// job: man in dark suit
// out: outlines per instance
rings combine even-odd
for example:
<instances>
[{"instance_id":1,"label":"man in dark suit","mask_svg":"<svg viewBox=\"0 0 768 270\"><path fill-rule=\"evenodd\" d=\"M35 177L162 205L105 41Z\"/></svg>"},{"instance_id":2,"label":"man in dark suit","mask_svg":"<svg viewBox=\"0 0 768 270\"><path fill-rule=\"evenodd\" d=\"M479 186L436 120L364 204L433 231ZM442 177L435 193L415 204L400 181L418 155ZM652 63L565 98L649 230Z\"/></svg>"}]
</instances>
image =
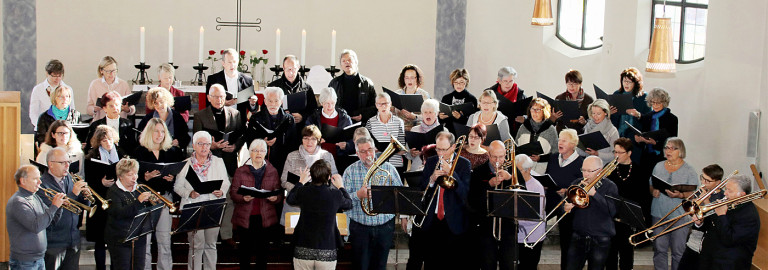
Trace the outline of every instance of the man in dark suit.
<instances>
[{"instance_id":1,"label":"man in dark suit","mask_svg":"<svg viewBox=\"0 0 768 270\"><path fill-rule=\"evenodd\" d=\"M212 85L219 84L223 86L226 92L226 106L235 106L237 102L237 96L238 92L254 85L251 77L237 71L237 68L239 64L239 56L237 51L231 48L224 50L222 57L222 65L224 69L217 73L208 76L206 86L206 95L208 94ZM206 102L206 106L210 106L210 102Z\"/></svg>"},{"instance_id":2,"label":"man in dark suit","mask_svg":"<svg viewBox=\"0 0 768 270\"><path fill-rule=\"evenodd\" d=\"M454 134L444 131L437 134L436 147L438 155L427 159L422 175L421 188L426 190L425 201L432 201L428 207L420 229L424 231L427 240L425 244L426 251L425 269L467 269L467 257L458 254L466 254L467 250L461 243L468 226L465 209L469 188L471 168L470 162L465 158L455 155L454 150L455 146L451 146L455 140ZM456 182L456 187L452 189L445 189L435 182L439 177L448 175L451 171L452 160L459 158L452 175ZM416 222L421 218L417 217Z\"/></svg>"},{"instance_id":3,"label":"man in dark suit","mask_svg":"<svg viewBox=\"0 0 768 270\"><path fill-rule=\"evenodd\" d=\"M760 228L760 219L754 203L748 202L743 204L736 205L733 209L723 206L714 209L716 215L708 216L702 220L694 217L695 225L705 230L699 262L700 269L750 269L753 255L757 245ZM734 175L725 186L725 198L732 199L751 193L751 180L743 175Z\"/></svg>"},{"instance_id":4,"label":"man in dark suit","mask_svg":"<svg viewBox=\"0 0 768 270\"><path fill-rule=\"evenodd\" d=\"M232 177L237 167L237 149L236 144L240 146L243 144L237 142L237 138L241 129L241 124L240 113L235 109L224 106L226 93L224 87L219 84L213 84L207 96L211 106L194 114L193 133L203 130L206 131L216 139L212 141L211 151L214 155L219 156L223 159L229 176ZM228 138L224 138L224 134L229 133Z\"/></svg>"},{"instance_id":5,"label":"man in dark suit","mask_svg":"<svg viewBox=\"0 0 768 270\"><path fill-rule=\"evenodd\" d=\"M78 269L79 265L80 249L80 241L81 237L78 228L78 223L80 216L69 211L62 211L58 221L52 224L46 229L48 243L44 258L45 259L46 269ZM83 191L87 188L85 181L74 183L68 171L70 164L69 158L66 150L62 148L54 148L47 153L47 161L48 171L41 178L42 183L41 187L53 190L58 193L65 193L69 199L88 205L91 205L85 198ZM51 207L52 202L45 194L43 190L38 190L37 194L43 201L47 207Z\"/></svg>"},{"instance_id":6,"label":"man in dark suit","mask_svg":"<svg viewBox=\"0 0 768 270\"><path fill-rule=\"evenodd\" d=\"M254 114L248 121L248 126L243 137L248 144L255 139L264 139L269 148L267 159L280 173L283 169L288 153L297 149L301 138L297 134L293 117L282 109L282 101L284 94L282 90L276 87L267 87L264 93L266 107ZM267 130L272 132L265 132Z\"/></svg>"},{"instance_id":7,"label":"man in dark suit","mask_svg":"<svg viewBox=\"0 0 768 270\"><path fill-rule=\"evenodd\" d=\"M366 125L367 120L376 115L377 111L375 105L376 94L373 82L368 78L359 74L358 69L358 59L356 53L351 50L343 50L340 57L341 69L344 73L340 76L333 78L328 86L332 88L337 92L338 100L337 105L347 111L355 123L362 121L362 126Z\"/></svg>"},{"instance_id":8,"label":"man in dark suit","mask_svg":"<svg viewBox=\"0 0 768 270\"><path fill-rule=\"evenodd\" d=\"M298 76L299 62L295 55L286 55L283 61L283 75L278 79L270 83L268 86L273 87L278 87L283 90L285 95L295 94L296 93L305 92L306 96L306 104L304 110L293 112L287 111L292 114L297 124L297 130L303 129L305 119L314 113L318 106L314 91L310 85L306 83L302 77ZM285 108L287 108L287 104L285 104Z\"/></svg>"}]
</instances>

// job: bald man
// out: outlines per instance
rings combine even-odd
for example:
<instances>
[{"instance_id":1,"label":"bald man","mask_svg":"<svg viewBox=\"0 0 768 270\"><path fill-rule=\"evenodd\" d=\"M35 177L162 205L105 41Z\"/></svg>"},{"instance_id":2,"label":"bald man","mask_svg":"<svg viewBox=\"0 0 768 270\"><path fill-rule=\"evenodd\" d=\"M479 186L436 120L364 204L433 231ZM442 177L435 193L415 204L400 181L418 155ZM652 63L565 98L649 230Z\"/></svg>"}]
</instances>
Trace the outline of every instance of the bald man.
<instances>
[{"instance_id":1,"label":"bald man","mask_svg":"<svg viewBox=\"0 0 768 270\"><path fill-rule=\"evenodd\" d=\"M605 196L618 197L618 188L613 182L595 178L603 167L603 161L598 156L589 156L584 160L581 170L583 178L575 180L572 185L582 184L587 185L595 181L600 181L588 190L589 202L588 207L582 209L569 202L564 203L564 212L571 212L573 216L573 232L571 236L571 242L568 252L568 261L567 270L579 270L584 268L585 262L588 262L588 269L603 269L606 261L612 238L615 234L613 218L616 213L616 207L613 201Z\"/></svg>"}]
</instances>

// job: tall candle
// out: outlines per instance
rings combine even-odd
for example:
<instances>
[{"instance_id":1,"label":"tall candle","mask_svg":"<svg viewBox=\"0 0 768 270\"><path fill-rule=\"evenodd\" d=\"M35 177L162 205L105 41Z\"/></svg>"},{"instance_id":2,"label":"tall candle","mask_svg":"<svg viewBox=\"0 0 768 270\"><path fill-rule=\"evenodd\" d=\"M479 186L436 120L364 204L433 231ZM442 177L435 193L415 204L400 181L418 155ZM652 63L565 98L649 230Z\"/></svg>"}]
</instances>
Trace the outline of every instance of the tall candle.
<instances>
[{"instance_id":1,"label":"tall candle","mask_svg":"<svg viewBox=\"0 0 768 270\"><path fill-rule=\"evenodd\" d=\"M169 40L168 47L169 45L168 53L169 51L168 61L169 63L173 63L173 29L171 25L169 28Z\"/></svg>"},{"instance_id":2,"label":"tall candle","mask_svg":"<svg viewBox=\"0 0 768 270\"><path fill-rule=\"evenodd\" d=\"M203 63L204 43L204 29L201 25L199 32L199 48L198 63L201 64Z\"/></svg>"},{"instance_id":3,"label":"tall candle","mask_svg":"<svg viewBox=\"0 0 768 270\"><path fill-rule=\"evenodd\" d=\"M144 27L140 27L140 63L144 63L145 61L145 29Z\"/></svg>"},{"instance_id":4,"label":"tall candle","mask_svg":"<svg viewBox=\"0 0 768 270\"><path fill-rule=\"evenodd\" d=\"M331 66L335 66L335 58L336 40L336 31L334 30L332 30L331 49Z\"/></svg>"},{"instance_id":5,"label":"tall candle","mask_svg":"<svg viewBox=\"0 0 768 270\"><path fill-rule=\"evenodd\" d=\"M301 49L301 60L300 62L302 66L305 66L306 64L306 60L305 56L306 50L306 31L304 30L302 30Z\"/></svg>"},{"instance_id":6,"label":"tall candle","mask_svg":"<svg viewBox=\"0 0 768 270\"><path fill-rule=\"evenodd\" d=\"M276 65L277 64L280 58L280 42L281 34L279 27L276 31L276 38L275 59L274 57Z\"/></svg>"}]
</instances>

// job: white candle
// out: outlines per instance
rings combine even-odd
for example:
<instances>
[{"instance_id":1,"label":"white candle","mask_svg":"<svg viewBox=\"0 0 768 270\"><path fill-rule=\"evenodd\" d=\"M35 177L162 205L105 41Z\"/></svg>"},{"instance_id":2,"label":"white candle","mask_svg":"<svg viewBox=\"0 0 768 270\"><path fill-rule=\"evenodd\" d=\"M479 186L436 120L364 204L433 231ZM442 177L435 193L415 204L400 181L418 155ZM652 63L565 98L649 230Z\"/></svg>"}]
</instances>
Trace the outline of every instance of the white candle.
<instances>
[{"instance_id":1,"label":"white candle","mask_svg":"<svg viewBox=\"0 0 768 270\"><path fill-rule=\"evenodd\" d=\"M173 63L173 29L171 25L169 28L169 40L168 47L169 45L168 53L169 51L168 61L169 63Z\"/></svg>"},{"instance_id":2,"label":"white candle","mask_svg":"<svg viewBox=\"0 0 768 270\"><path fill-rule=\"evenodd\" d=\"M301 49L301 57L300 62L302 66L306 65L306 60L305 56L306 50L306 31L304 30L302 30Z\"/></svg>"},{"instance_id":3,"label":"white candle","mask_svg":"<svg viewBox=\"0 0 768 270\"><path fill-rule=\"evenodd\" d=\"M140 27L140 63L144 63L145 61L145 29L144 27Z\"/></svg>"},{"instance_id":4,"label":"white candle","mask_svg":"<svg viewBox=\"0 0 768 270\"><path fill-rule=\"evenodd\" d=\"M335 66L335 58L336 40L336 31L334 30L332 30L331 50L331 66Z\"/></svg>"},{"instance_id":5,"label":"white candle","mask_svg":"<svg viewBox=\"0 0 768 270\"><path fill-rule=\"evenodd\" d=\"M201 25L199 32L199 50L198 63L201 64L203 63L204 43L204 29Z\"/></svg>"},{"instance_id":6,"label":"white candle","mask_svg":"<svg viewBox=\"0 0 768 270\"><path fill-rule=\"evenodd\" d=\"M280 40L281 36L280 34L280 30L279 27L276 31L276 41L275 56L274 60L277 65L278 58L279 60L280 58Z\"/></svg>"}]
</instances>

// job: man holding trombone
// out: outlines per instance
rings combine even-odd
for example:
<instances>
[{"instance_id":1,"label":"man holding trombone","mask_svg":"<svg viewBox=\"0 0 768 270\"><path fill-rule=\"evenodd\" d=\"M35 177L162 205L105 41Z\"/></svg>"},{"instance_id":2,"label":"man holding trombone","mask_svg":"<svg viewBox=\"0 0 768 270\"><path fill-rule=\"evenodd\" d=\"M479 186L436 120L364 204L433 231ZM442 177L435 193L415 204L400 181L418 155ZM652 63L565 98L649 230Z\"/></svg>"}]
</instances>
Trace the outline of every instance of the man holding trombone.
<instances>
[{"instance_id":1,"label":"man holding trombone","mask_svg":"<svg viewBox=\"0 0 768 270\"><path fill-rule=\"evenodd\" d=\"M612 217L616 214L616 205L606 196L618 197L618 188L611 180L602 180L600 173L603 168L603 161L598 156L589 156L584 160L581 170L583 178L576 181L572 185L588 186L594 183L593 187L587 190L589 200L585 208L578 207L573 203L566 201L564 207L564 212L573 212L573 233L571 237L571 244L568 251L568 264L567 269L572 270L583 269L588 260L588 269L603 269L606 261L612 238L615 234L615 230Z\"/></svg>"},{"instance_id":2,"label":"man holding trombone","mask_svg":"<svg viewBox=\"0 0 768 270\"><path fill-rule=\"evenodd\" d=\"M47 230L47 249L44 256L45 260L46 269L54 270L63 269L79 269L80 245L80 234L78 227L79 215L83 211L62 211L59 220L53 224L51 224ZM44 189L50 190L59 193L65 193L68 199L66 204L69 209L78 209L71 202L78 202L85 207L91 203L86 199L84 190L87 188L85 181L74 182L68 172L70 161L66 150L58 147L49 151L46 158L48 167L48 171L41 176L41 189L37 191L38 196L41 198L47 207L51 207L53 202Z\"/></svg>"}]
</instances>

